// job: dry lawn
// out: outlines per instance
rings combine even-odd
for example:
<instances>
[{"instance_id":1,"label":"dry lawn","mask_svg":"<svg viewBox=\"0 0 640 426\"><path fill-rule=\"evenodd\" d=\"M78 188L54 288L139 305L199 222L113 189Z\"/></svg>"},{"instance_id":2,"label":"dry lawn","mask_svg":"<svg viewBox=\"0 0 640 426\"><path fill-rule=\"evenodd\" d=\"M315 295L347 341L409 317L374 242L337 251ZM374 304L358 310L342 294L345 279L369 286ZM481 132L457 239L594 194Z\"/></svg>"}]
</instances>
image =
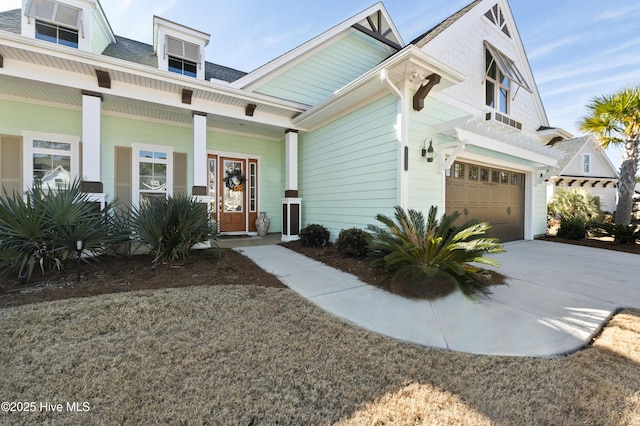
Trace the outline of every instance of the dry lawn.
<instances>
[{"instance_id":1,"label":"dry lawn","mask_svg":"<svg viewBox=\"0 0 640 426\"><path fill-rule=\"evenodd\" d=\"M64 403L70 401L89 402L88 412L52 412L0 413L1 424L207 424L252 425L264 424L425 425L461 424L476 425L640 425L640 310L627 310L615 316L593 346L569 356L552 359L478 356L441 351L399 342L360 329L331 316L287 289L244 286L210 286L142 291L43 303L0 309L0 400Z\"/></svg>"}]
</instances>

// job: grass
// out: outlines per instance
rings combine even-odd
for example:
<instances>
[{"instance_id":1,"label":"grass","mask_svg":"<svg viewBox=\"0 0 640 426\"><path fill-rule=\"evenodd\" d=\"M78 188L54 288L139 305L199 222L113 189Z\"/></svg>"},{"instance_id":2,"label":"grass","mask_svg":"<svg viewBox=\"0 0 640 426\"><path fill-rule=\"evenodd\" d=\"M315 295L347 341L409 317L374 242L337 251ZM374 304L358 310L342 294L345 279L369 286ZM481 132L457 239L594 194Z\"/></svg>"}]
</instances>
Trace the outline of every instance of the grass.
<instances>
[{"instance_id":1,"label":"grass","mask_svg":"<svg viewBox=\"0 0 640 426\"><path fill-rule=\"evenodd\" d=\"M640 310L626 310L616 315L590 347L559 359L481 356L442 351L395 341L353 326L327 314L286 288L228 285L149 290L32 304L0 309L0 366L0 394L2 401L89 402L90 411L78 413L62 412L0 413L2 424L296 424L381 425L385 424L552 425L640 425Z\"/></svg>"}]
</instances>

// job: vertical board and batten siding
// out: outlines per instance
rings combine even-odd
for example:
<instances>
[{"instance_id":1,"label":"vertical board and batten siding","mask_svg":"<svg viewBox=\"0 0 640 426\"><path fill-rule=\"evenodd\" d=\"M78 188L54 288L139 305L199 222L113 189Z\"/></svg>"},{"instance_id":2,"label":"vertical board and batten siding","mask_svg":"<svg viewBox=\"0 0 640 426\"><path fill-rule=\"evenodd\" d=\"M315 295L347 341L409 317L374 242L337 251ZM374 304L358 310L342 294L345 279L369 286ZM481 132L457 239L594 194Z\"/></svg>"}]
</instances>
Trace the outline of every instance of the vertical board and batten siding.
<instances>
[{"instance_id":1,"label":"vertical board and batten siding","mask_svg":"<svg viewBox=\"0 0 640 426\"><path fill-rule=\"evenodd\" d=\"M253 138L249 136L231 134L212 131L207 132L207 150L213 152L221 152L227 155L239 154L245 156L258 159L258 211L265 211L271 220L268 232L281 232L282 226L282 199L284 195L284 166L285 162L284 141L284 132L282 141L276 141Z\"/></svg>"},{"instance_id":2,"label":"vertical board and batten siding","mask_svg":"<svg viewBox=\"0 0 640 426\"><path fill-rule=\"evenodd\" d=\"M386 96L308 134L302 134L299 146L299 187L302 200L302 218L303 226L313 223L321 224L330 230L333 241L342 229L353 227L365 228L369 224L375 223L375 214L392 214L393 208L397 203L397 147L396 130L397 100L392 96Z\"/></svg>"},{"instance_id":3,"label":"vertical board and batten siding","mask_svg":"<svg viewBox=\"0 0 640 426\"><path fill-rule=\"evenodd\" d=\"M309 105L315 105L330 96L337 90L368 71L389 56L389 52L380 43L356 31L344 37L309 57L277 77L256 89L256 92L298 102Z\"/></svg>"}]
</instances>

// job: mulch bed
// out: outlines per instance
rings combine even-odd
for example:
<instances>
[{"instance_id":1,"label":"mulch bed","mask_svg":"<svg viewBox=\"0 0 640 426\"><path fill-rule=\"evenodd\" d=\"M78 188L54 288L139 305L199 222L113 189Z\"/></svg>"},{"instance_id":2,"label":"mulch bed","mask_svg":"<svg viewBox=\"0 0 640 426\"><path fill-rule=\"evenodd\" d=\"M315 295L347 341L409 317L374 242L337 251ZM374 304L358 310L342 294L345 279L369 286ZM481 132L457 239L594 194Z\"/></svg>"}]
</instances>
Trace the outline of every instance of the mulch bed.
<instances>
[{"instance_id":1,"label":"mulch bed","mask_svg":"<svg viewBox=\"0 0 640 426\"><path fill-rule=\"evenodd\" d=\"M355 275L362 281L383 289L391 293L414 299L437 299L456 291L456 286L446 279L433 279L428 282L416 285L401 281L396 281L381 268L375 268L371 266L371 260L367 258L346 257L340 254L332 244L317 248L305 246L299 241L279 244L285 247L340 270ZM504 284L506 277L499 273L492 271L487 271L488 275L486 282L487 286Z\"/></svg>"},{"instance_id":2,"label":"mulch bed","mask_svg":"<svg viewBox=\"0 0 640 426\"><path fill-rule=\"evenodd\" d=\"M27 285L12 279L0 280L0 308L40 302L150 289L172 288L208 285L250 285L264 287L285 287L276 277L266 272L244 256L231 249L194 250L185 263L163 264L153 271L151 257L147 255L135 255L128 257L103 257L81 263L81 280L77 282L77 267L73 261L60 271L48 271L44 276L36 269Z\"/></svg>"}]
</instances>

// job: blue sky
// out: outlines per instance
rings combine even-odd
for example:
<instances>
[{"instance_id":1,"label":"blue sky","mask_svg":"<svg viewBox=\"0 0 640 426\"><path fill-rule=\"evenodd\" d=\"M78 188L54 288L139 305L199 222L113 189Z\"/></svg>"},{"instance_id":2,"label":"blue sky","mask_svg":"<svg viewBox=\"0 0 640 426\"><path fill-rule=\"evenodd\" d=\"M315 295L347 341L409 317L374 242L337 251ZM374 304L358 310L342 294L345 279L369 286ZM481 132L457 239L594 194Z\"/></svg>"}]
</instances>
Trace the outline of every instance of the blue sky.
<instances>
[{"instance_id":1,"label":"blue sky","mask_svg":"<svg viewBox=\"0 0 640 426\"><path fill-rule=\"evenodd\" d=\"M595 96L612 92L640 82L640 2L632 0L511 0L510 4L522 39L551 125L579 134L576 123L587 112L585 105ZM100 0L115 34L152 44L152 16L157 15L211 34L211 41L206 50L206 60L248 72L314 37L374 4L375 0L326 0L313 2L297 0L127 0ZM388 0L383 2L406 44L467 4L472 0ZM20 7L21 0L2 0L0 11ZM619 160L619 152L608 152L616 166Z\"/></svg>"}]
</instances>

